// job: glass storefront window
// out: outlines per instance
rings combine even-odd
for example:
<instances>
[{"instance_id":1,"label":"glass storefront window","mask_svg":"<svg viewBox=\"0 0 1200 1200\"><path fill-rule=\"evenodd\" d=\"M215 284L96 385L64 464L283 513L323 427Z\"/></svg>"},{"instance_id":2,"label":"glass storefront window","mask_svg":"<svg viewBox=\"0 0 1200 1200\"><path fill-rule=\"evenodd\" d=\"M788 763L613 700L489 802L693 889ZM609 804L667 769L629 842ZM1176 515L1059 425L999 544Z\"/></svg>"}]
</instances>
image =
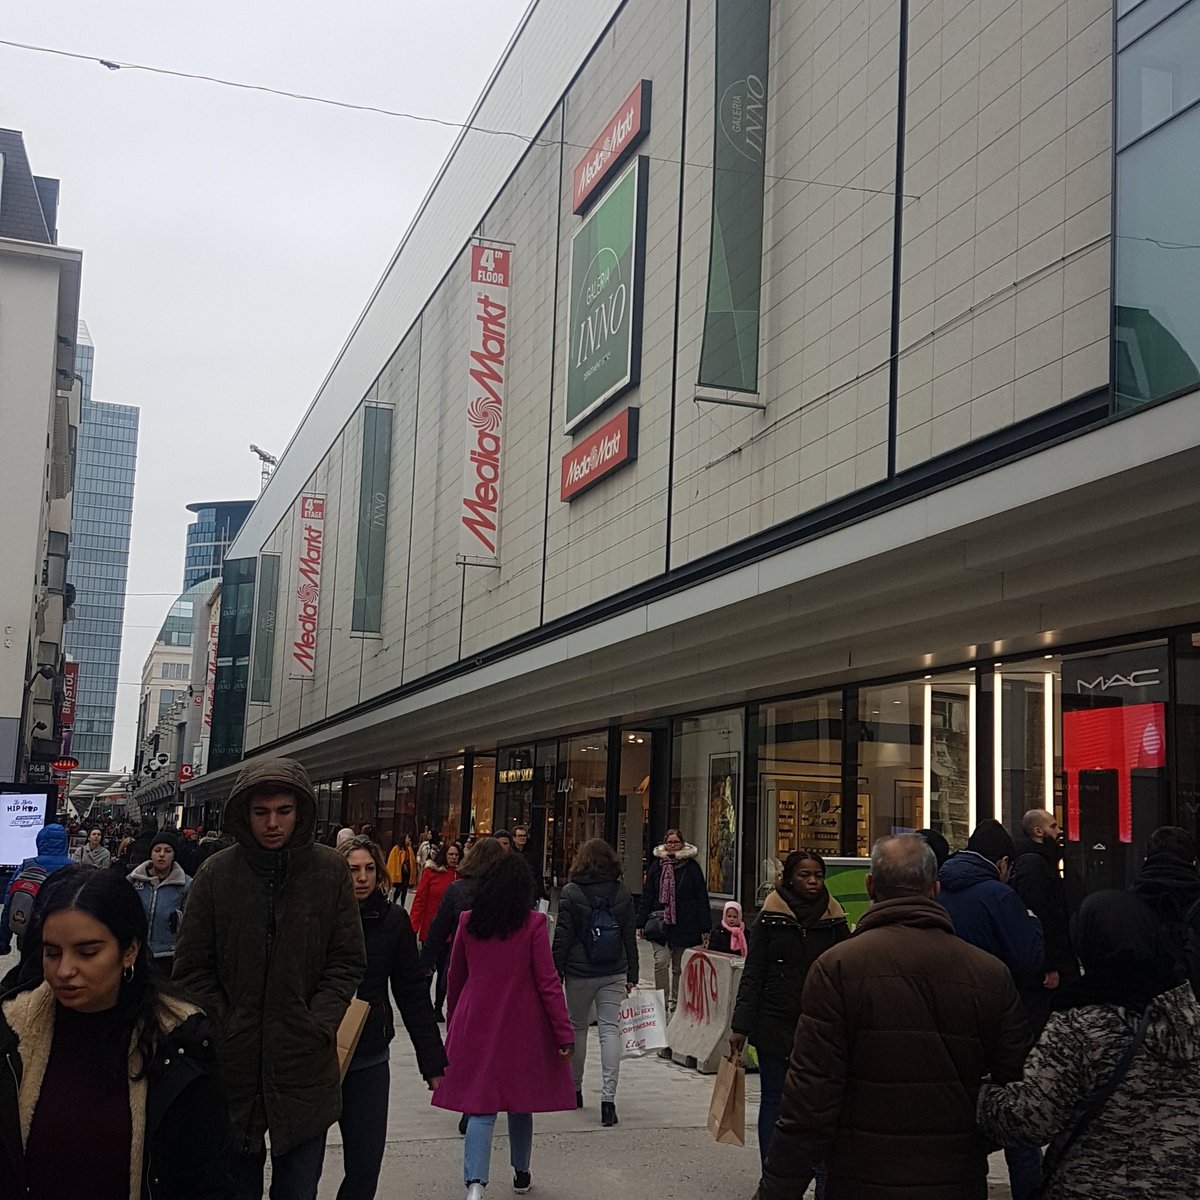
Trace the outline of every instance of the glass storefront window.
<instances>
[{"instance_id":1,"label":"glass storefront window","mask_svg":"<svg viewBox=\"0 0 1200 1200\"><path fill-rule=\"evenodd\" d=\"M414 766L403 766L396 771L395 798L395 813L393 823L394 841L401 844L406 833L412 836L415 849L419 843L419 830L417 820L417 777L418 768Z\"/></svg>"},{"instance_id":2,"label":"glass storefront window","mask_svg":"<svg viewBox=\"0 0 1200 1200\"><path fill-rule=\"evenodd\" d=\"M556 846L555 862L557 879L560 886L567 881L570 865L579 847L587 840L604 837L605 829L608 741L607 730L570 738L563 743L565 775L560 778L559 788L565 801L560 810L561 827L556 830L555 842Z\"/></svg>"},{"instance_id":3,"label":"glass storefront window","mask_svg":"<svg viewBox=\"0 0 1200 1200\"><path fill-rule=\"evenodd\" d=\"M743 769L742 758L745 716L741 708L676 721L674 733L672 783L669 825L680 829L686 841L696 844L710 894L733 897L737 891L739 836ZM652 843L660 843L665 830L652 830Z\"/></svg>"},{"instance_id":4,"label":"glass storefront window","mask_svg":"<svg viewBox=\"0 0 1200 1200\"><path fill-rule=\"evenodd\" d=\"M979 815L993 815L1015 834L1020 828L1025 813L1035 809L1051 810L1061 819L1061 656L1048 655L1027 661L997 664L993 672L993 797L1000 797L992 812Z\"/></svg>"},{"instance_id":5,"label":"glass storefront window","mask_svg":"<svg viewBox=\"0 0 1200 1200\"><path fill-rule=\"evenodd\" d=\"M841 853L841 812L843 707L841 691L807 699L762 705L759 710L758 779L760 842L758 885L775 883L788 853L801 848L815 849L827 856ZM865 818L862 841L866 839Z\"/></svg>"},{"instance_id":6,"label":"glass storefront window","mask_svg":"<svg viewBox=\"0 0 1200 1200\"><path fill-rule=\"evenodd\" d=\"M652 764L653 733L645 730L623 730L621 734L621 752L619 790L617 801L617 853L623 865L623 879L632 894L639 895L642 889L647 850Z\"/></svg>"},{"instance_id":7,"label":"glass storefront window","mask_svg":"<svg viewBox=\"0 0 1200 1200\"><path fill-rule=\"evenodd\" d=\"M364 823L375 824L380 779L378 775L352 778L347 781L344 824L357 829Z\"/></svg>"},{"instance_id":8,"label":"glass storefront window","mask_svg":"<svg viewBox=\"0 0 1200 1200\"><path fill-rule=\"evenodd\" d=\"M494 831L494 806L496 779L496 757L477 755L473 758L472 775L470 831L479 834L486 834Z\"/></svg>"},{"instance_id":9,"label":"glass storefront window","mask_svg":"<svg viewBox=\"0 0 1200 1200\"><path fill-rule=\"evenodd\" d=\"M455 840L461 835L462 805L464 791L465 761L463 757L443 760L439 793L440 811L444 814L440 832L444 840Z\"/></svg>"},{"instance_id":10,"label":"glass storefront window","mask_svg":"<svg viewBox=\"0 0 1200 1200\"><path fill-rule=\"evenodd\" d=\"M396 790L397 772L393 770L381 773L379 780L379 788L375 816L376 840L385 852L389 851L394 841L394 829L396 806Z\"/></svg>"},{"instance_id":11,"label":"glass storefront window","mask_svg":"<svg viewBox=\"0 0 1200 1200\"><path fill-rule=\"evenodd\" d=\"M422 763L418 769L417 814L418 834L422 836L426 828L436 834L441 834L444 830L447 814L442 802L440 791L441 764L435 761Z\"/></svg>"}]
</instances>

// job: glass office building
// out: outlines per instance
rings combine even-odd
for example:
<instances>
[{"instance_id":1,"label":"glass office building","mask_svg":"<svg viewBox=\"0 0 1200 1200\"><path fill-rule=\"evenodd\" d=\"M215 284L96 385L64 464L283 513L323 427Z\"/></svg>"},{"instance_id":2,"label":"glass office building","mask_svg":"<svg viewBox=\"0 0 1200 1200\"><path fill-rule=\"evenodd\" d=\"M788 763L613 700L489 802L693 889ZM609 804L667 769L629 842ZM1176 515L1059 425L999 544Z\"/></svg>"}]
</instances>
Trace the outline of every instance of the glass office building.
<instances>
[{"instance_id":1,"label":"glass office building","mask_svg":"<svg viewBox=\"0 0 1200 1200\"><path fill-rule=\"evenodd\" d=\"M220 579L226 551L241 529L246 517L253 505L253 500L226 502L202 502L188 505L188 510L196 515L196 519L188 526L186 539L184 591L207 579Z\"/></svg>"},{"instance_id":2,"label":"glass office building","mask_svg":"<svg viewBox=\"0 0 1200 1200\"><path fill-rule=\"evenodd\" d=\"M75 588L74 618L66 628L66 651L80 664L78 701L71 750L83 770L109 770L125 602L140 410L130 406L96 402L91 399L94 348L85 323L79 322L75 369L82 385L82 413L77 453L68 578Z\"/></svg>"}]
</instances>

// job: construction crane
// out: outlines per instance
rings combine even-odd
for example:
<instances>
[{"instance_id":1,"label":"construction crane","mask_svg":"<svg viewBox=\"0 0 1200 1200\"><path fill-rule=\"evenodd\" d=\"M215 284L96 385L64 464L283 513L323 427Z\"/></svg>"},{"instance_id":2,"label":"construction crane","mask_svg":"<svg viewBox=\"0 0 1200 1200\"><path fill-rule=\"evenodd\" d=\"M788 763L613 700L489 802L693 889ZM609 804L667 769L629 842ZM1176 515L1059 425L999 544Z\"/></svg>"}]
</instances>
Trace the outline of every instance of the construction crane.
<instances>
[{"instance_id":1,"label":"construction crane","mask_svg":"<svg viewBox=\"0 0 1200 1200\"><path fill-rule=\"evenodd\" d=\"M254 444L250 444L249 448L258 458L262 464L261 475L260 494L265 490L271 476L272 470L278 463L278 458Z\"/></svg>"}]
</instances>

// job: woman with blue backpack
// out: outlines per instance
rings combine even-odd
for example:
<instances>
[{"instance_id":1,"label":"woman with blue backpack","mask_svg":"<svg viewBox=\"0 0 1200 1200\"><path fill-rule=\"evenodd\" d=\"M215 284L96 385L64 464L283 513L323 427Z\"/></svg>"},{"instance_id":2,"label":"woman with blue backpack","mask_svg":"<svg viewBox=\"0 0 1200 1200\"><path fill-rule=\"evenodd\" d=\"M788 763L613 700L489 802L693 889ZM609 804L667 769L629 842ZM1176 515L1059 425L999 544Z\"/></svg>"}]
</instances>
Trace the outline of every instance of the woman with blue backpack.
<instances>
[{"instance_id":1,"label":"woman with blue backpack","mask_svg":"<svg viewBox=\"0 0 1200 1200\"><path fill-rule=\"evenodd\" d=\"M577 1108L583 1108L582 1087L591 1010L594 1005L599 1033L602 1073L601 1124L612 1127L618 1123L615 1105L621 1054L619 1022L621 1008L639 980L635 906L628 890L621 881L622 866L614 850L603 839L592 839L581 845L571 866L570 881L561 893L553 949L555 966L564 979L567 1005L575 1036L575 1054L572 1062Z\"/></svg>"}]
</instances>

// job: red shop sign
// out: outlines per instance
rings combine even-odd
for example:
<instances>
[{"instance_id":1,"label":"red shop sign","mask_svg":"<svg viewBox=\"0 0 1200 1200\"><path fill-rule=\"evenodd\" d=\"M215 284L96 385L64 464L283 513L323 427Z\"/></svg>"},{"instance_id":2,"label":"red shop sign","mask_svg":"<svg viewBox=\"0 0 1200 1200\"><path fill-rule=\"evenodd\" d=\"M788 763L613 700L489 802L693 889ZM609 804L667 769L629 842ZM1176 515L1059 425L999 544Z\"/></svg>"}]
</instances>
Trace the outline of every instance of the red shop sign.
<instances>
[{"instance_id":1,"label":"red shop sign","mask_svg":"<svg viewBox=\"0 0 1200 1200\"><path fill-rule=\"evenodd\" d=\"M572 500L622 467L637 459L638 408L627 408L562 457L560 499L565 502Z\"/></svg>"},{"instance_id":2,"label":"red shop sign","mask_svg":"<svg viewBox=\"0 0 1200 1200\"><path fill-rule=\"evenodd\" d=\"M573 173L572 212L580 215L600 193L605 185L628 160L633 151L649 131L651 110L651 81L641 80L615 115L608 120L600 137L576 166Z\"/></svg>"}]
</instances>

